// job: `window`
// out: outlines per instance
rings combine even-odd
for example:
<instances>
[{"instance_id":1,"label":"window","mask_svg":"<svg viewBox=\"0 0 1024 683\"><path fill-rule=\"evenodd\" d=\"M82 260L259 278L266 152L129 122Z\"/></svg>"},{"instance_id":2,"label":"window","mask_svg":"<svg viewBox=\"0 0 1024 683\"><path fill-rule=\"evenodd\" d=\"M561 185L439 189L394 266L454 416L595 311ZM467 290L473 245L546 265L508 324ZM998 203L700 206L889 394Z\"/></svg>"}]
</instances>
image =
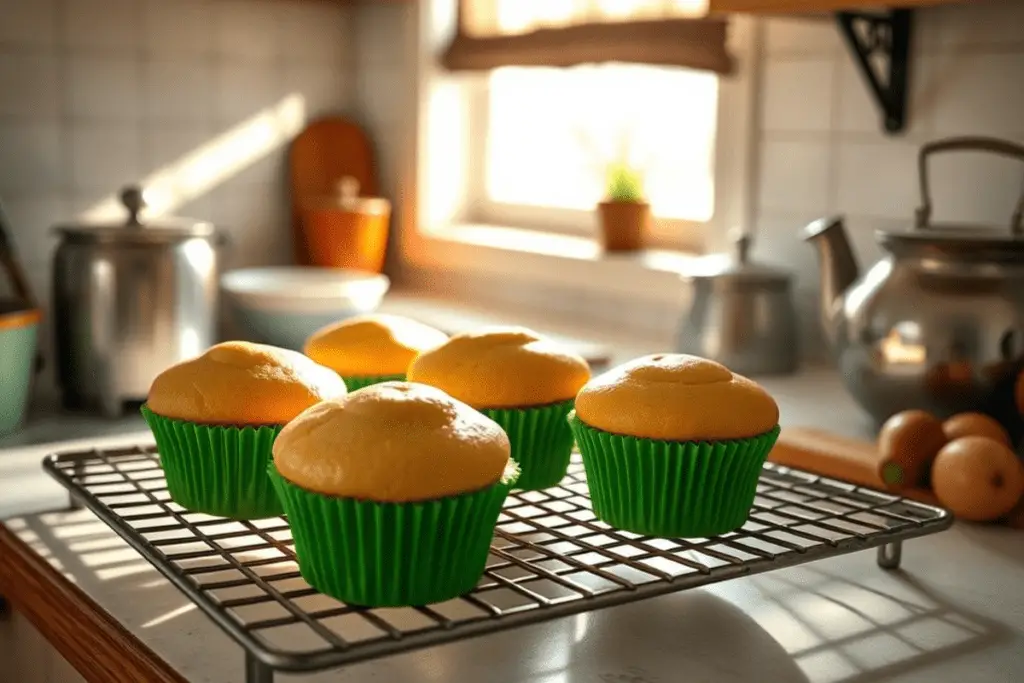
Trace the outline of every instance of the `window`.
<instances>
[{"instance_id":1,"label":"window","mask_svg":"<svg viewBox=\"0 0 1024 683\"><path fill-rule=\"evenodd\" d=\"M676 243L691 241L693 230L713 217L715 201L715 146L719 80L715 74L676 68L604 63L564 69L506 67L491 72L474 98L473 115L481 135L477 135L475 168L482 170L470 195L470 219L482 223L510 225L573 233L591 233L597 228L592 210L603 199L607 165L624 159L643 172L646 192L655 216L655 238Z\"/></svg>"}]
</instances>

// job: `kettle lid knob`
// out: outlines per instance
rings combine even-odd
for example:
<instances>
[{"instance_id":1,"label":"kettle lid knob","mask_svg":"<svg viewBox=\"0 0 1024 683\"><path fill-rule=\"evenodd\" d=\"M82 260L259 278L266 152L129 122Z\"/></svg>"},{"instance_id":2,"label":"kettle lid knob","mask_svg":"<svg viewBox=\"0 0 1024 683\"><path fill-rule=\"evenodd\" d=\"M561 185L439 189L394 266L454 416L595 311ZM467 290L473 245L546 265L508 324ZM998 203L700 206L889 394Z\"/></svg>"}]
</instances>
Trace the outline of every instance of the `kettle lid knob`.
<instances>
[{"instance_id":1,"label":"kettle lid knob","mask_svg":"<svg viewBox=\"0 0 1024 683\"><path fill-rule=\"evenodd\" d=\"M129 214L127 224L131 226L136 226L141 225L139 217L140 213L147 205L143 191L141 187L137 185L130 185L121 190L120 197L121 201L128 211Z\"/></svg>"}]
</instances>

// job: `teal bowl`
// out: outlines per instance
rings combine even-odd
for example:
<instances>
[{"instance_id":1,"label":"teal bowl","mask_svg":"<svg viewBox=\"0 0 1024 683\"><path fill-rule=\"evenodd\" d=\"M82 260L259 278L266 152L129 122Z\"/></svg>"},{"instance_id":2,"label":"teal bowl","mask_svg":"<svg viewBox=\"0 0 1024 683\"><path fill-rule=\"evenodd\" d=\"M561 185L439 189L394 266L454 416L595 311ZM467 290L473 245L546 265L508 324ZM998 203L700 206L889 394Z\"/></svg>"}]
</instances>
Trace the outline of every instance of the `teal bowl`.
<instances>
[{"instance_id":1,"label":"teal bowl","mask_svg":"<svg viewBox=\"0 0 1024 683\"><path fill-rule=\"evenodd\" d=\"M29 400L36 360L38 330L41 314L38 309L25 309L0 301L0 436L12 433L21 427Z\"/></svg>"},{"instance_id":2,"label":"teal bowl","mask_svg":"<svg viewBox=\"0 0 1024 683\"><path fill-rule=\"evenodd\" d=\"M321 327L353 316L372 312L377 309L390 285L389 279L382 274L346 269L295 266L240 269L225 273L220 280L228 313L240 336L246 340L301 351L306 339Z\"/></svg>"}]
</instances>

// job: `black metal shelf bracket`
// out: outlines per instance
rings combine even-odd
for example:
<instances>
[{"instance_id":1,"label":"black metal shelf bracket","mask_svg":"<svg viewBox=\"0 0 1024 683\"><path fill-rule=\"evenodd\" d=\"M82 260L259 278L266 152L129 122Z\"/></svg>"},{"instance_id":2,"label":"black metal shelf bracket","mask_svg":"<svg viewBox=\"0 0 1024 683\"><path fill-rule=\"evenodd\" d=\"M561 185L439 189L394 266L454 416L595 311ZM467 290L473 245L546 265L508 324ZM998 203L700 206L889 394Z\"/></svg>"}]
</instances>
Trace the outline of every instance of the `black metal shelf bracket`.
<instances>
[{"instance_id":1,"label":"black metal shelf bracket","mask_svg":"<svg viewBox=\"0 0 1024 683\"><path fill-rule=\"evenodd\" d=\"M912 9L894 9L882 14L850 11L836 13L836 20L840 31L882 115L884 128L889 133L900 133L906 125L909 65L909 52L912 29Z\"/></svg>"}]
</instances>

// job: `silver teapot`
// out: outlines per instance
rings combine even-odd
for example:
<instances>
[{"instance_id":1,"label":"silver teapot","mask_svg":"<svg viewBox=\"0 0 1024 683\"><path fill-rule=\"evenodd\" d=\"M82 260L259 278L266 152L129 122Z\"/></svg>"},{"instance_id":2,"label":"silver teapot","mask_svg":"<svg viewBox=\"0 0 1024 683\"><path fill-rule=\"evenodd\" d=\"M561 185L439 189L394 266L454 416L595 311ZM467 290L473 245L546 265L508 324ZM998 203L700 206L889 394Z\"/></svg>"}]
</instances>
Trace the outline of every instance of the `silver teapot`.
<instances>
[{"instance_id":1,"label":"silver teapot","mask_svg":"<svg viewBox=\"0 0 1024 683\"><path fill-rule=\"evenodd\" d=\"M922 146L918 159L921 199L911 231L879 231L875 234L886 256L861 275L840 217L824 218L805 227L803 237L817 249L821 268L821 318L845 385L858 403L879 423L900 410L921 408L943 417L967 410L987 412L1019 435L1022 422L1013 398L1014 384L1024 365L1024 194L1020 197L1007 229L933 223L927 164L931 154L952 151L985 151L1024 160L1024 147L1010 142L985 137L945 138Z\"/></svg>"}]
</instances>

